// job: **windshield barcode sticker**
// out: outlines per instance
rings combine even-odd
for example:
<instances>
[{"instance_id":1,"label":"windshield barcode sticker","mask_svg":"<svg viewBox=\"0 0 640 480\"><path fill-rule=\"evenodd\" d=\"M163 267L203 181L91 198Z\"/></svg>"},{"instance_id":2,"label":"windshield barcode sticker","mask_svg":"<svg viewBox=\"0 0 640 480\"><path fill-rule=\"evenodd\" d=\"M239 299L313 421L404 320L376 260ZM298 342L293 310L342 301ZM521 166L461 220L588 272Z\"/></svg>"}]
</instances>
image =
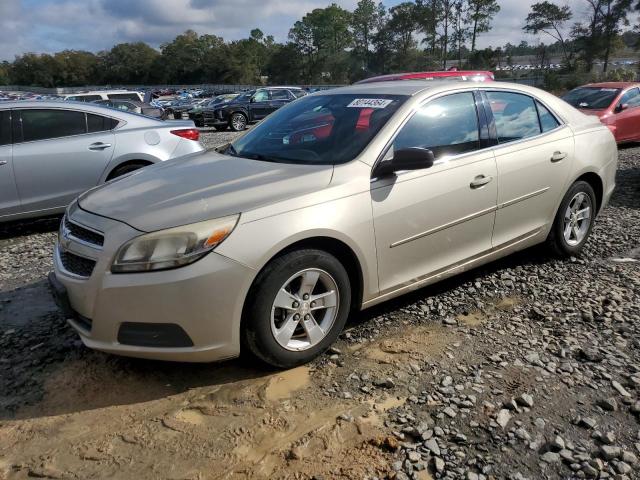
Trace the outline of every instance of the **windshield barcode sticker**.
<instances>
[{"instance_id":1,"label":"windshield barcode sticker","mask_svg":"<svg viewBox=\"0 0 640 480\"><path fill-rule=\"evenodd\" d=\"M355 99L346 107L353 108L364 108L383 109L393 102L393 100L387 99L363 98L361 99Z\"/></svg>"}]
</instances>

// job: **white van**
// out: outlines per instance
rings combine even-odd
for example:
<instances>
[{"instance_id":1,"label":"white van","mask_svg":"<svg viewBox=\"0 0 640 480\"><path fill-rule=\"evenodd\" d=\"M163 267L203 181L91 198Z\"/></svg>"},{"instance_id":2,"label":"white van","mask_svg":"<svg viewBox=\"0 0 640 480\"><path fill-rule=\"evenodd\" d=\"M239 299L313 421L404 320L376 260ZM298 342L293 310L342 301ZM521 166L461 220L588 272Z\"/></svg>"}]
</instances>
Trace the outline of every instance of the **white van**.
<instances>
[{"instance_id":1,"label":"white van","mask_svg":"<svg viewBox=\"0 0 640 480\"><path fill-rule=\"evenodd\" d=\"M105 90L103 91L95 91L73 94L64 96L64 100L87 102L92 102L98 100L133 100L143 102L145 97L139 92L126 90Z\"/></svg>"}]
</instances>

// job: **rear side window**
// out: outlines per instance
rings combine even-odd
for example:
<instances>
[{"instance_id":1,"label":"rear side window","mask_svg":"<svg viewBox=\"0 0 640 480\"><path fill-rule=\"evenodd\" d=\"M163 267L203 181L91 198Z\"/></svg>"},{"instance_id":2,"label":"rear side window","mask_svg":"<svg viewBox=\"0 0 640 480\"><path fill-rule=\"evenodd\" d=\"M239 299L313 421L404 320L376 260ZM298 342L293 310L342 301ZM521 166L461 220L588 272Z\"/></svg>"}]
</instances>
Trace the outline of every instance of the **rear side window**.
<instances>
[{"instance_id":1,"label":"rear side window","mask_svg":"<svg viewBox=\"0 0 640 480\"><path fill-rule=\"evenodd\" d=\"M93 133L112 130L117 126L118 122L117 120L99 115L93 114L87 114L87 125L89 133Z\"/></svg>"},{"instance_id":2,"label":"rear side window","mask_svg":"<svg viewBox=\"0 0 640 480\"><path fill-rule=\"evenodd\" d=\"M640 90L637 88L633 88L624 94L621 99L619 103L621 105L627 104L629 108L633 108L640 105Z\"/></svg>"},{"instance_id":3,"label":"rear side window","mask_svg":"<svg viewBox=\"0 0 640 480\"><path fill-rule=\"evenodd\" d=\"M10 111L6 110L4 111L0 111L0 146L7 145L11 143L11 122Z\"/></svg>"},{"instance_id":4,"label":"rear side window","mask_svg":"<svg viewBox=\"0 0 640 480\"><path fill-rule=\"evenodd\" d=\"M271 92L271 96L272 100L290 100L291 98L289 92L286 90L272 90Z\"/></svg>"},{"instance_id":5,"label":"rear side window","mask_svg":"<svg viewBox=\"0 0 640 480\"><path fill-rule=\"evenodd\" d=\"M121 93L117 94L109 94L107 95L109 99L114 100L140 100L138 94L134 93Z\"/></svg>"},{"instance_id":6,"label":"rear side window","mask_svg":"<svg viewBox=\"0 0 640 480\"><path fill-rule=\"evenodd\" d=\"M448 95L427 103L418 110L405 125L394 140L393 146L394 150L418 147L432 150L436 159L449 155L456 155L480 149L479 124L473 93L468 92Z\"/></svg>"},{"instance_id":7,"label":"rear side window","mask_svg":"<svg viewBox=\"0 0 640 480\"><path fill-rule=\"evenodd\" d=\"M532 137L540 134L541 130L536 107L533 98L526 95L507 92L493 92L489 91L487 94L495 121L498 139L499 144L506 143Z\"/></svg>"},{"instance_id":8,"label":"rear side window","mask_svg":"<svg viewBox=\"0 0 640 480\"><path fill-rule=\"evenodd\" d=\"M536 104L540 120L540 125L543 133L550 131L558 127L560 124L554 115L543 105L539 102L536 101Z\"/></svg>"},{"instance_id":9,"label":"rear side window","mask_svg":"<svg viewBox=\"0 0 640 480\"><path fill-rule=\"evenodd\" d=\"M82 134L86 133L86 122L85 113L81 112L65 110L30 109L21 111L22 127L22 136L24 142L64 137Z\"/></svg>"},{"instance_id":10,"label":"rear side window","mask_svg":"<svg viewBox=\"0 0 640 480\"><path fill-rule=\"evenodd\" d=\"M80 96L75 96L69 97L66 99L72 101L91 102L102 99L102 97L98 95L78 95Z\"/></svg>"}]
</instances>

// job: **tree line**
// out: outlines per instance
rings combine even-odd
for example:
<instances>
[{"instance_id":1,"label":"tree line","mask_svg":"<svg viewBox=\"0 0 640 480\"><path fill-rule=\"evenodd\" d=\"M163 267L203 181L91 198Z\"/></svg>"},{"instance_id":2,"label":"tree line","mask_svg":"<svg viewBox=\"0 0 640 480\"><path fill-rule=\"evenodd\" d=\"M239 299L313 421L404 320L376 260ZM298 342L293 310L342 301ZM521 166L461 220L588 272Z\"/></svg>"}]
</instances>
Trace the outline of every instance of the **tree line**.
<instances>
[{"instance_id":1,"label":"tree line","mask_svg":"<svg viewBox=\"0 0 640 480\"><path fill-rule=\"evenodd\" d=\"M96 53L78 50L67 50L53 54L27 53L17 56L13 62L0 62L0 83L50 87L108 84L192 84L211 83L256 84L266 81L273 84L344 84L373 75L402 71L443 69L452 61L466 68L490 68L507 63L516 55L541 55L543 64L545 56L561 54L566 70L585 69L589 71L597 59L604 58L606 71L611 55L628 39L629 13L640 8L640 0L581 0L578 6L579 16L568 7L545 0L534 4L522 27L524 32L550 37L552 44L530 45L526 42L492 48L478 49L478 39L492 28L493 22L500 9L499 0L424 0L406 1L390 8L373 0L360 0L352 12L335 4L313 10L292 25L286 42L276 42L273 37L255 28L246 39L226 41L220 36L187 31L156 49L142 42L118 44L109 50Z\"/></svg>"}]
</instances>

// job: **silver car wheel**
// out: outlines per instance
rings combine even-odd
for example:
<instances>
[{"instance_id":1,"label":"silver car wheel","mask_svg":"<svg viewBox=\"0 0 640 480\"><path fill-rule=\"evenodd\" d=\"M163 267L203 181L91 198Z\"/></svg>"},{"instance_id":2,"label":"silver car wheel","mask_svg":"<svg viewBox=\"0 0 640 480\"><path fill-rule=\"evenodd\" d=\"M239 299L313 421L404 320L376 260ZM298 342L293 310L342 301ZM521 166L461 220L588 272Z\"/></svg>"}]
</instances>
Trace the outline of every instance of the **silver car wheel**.
<instances>
[{"instance_id":1,"label":"silver car wheel","mask_svg":"<svg viewBox=\"0 0 640 480\"><path fill-rule=\"evenodd\" d=\"M336 283L332 276L323 270L311 268L299 272L290 277L279 290L273 303L271 314L271 331L278 344L289 351L302 351L314 347L323 340L332 327L337 317L339 301L339 291Z\"/></svg>"},{"instance_id":2,"label":"silver car wheel","mask_svg":"<svg viewBox=\"0 0 640 480\"><path fill-rule=\"evenodd\" d=\"M564 218L564 227L563 232L564 238L569 246L575 246L582 243L589 230L592 219L592 201L589 195L584 192L579 192L572 198L567 207Z\"/></svg>"},{"instance_id":3,"label":"silver car wheel","mask_svg":"<svg viewBox=\"0 0 640 480\"><path fill-rule=\"evenodd\" d=\"M246 122L245 117L241 114L234 114L232 118L232 125L235 130L240 131L244 130L246 127Z\"/></svg>"}]
</instances>

